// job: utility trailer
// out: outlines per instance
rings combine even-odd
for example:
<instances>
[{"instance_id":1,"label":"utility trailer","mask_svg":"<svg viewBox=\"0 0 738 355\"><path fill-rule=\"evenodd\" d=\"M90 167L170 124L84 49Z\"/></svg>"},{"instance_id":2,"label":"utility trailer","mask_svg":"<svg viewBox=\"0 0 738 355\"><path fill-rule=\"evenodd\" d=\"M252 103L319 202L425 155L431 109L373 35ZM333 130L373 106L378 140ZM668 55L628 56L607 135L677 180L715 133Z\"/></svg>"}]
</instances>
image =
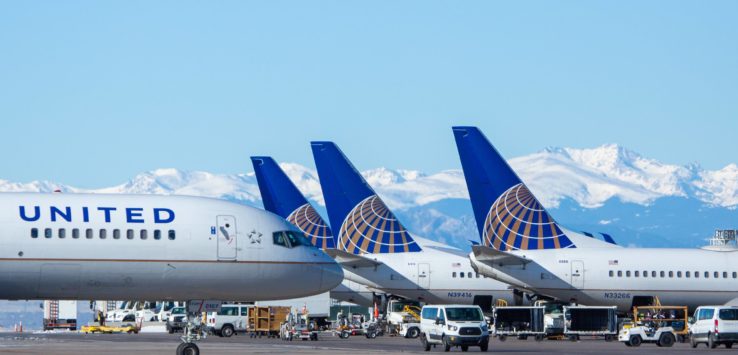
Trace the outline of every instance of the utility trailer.
<instances>
[{"instance_id":1,"label":"utility trailer","mask_svg":"<svg viewBox=\"0 0 738 355\"><path fill-rule=\"evenodd\" d=\"M43 304L44 315L43 322L43 330L66 329L74 331L77 330L77 301L59 300L45 300Z\"/></svg>"},{"instance_id":2,"label":"utility trailer","mask_svg":"<svg viewBox=\"0 0 738 355\"><path fill-rule=\"evenodd\" d=\"M544 325L544 317L545 307L541 306L504 306L493 308L493 331L500 341L505 341L508 336L513 336L523 340L532 335L537 341L541 341L546 337L546 333Z\"/></svg>"},{"instance_id":3,"label":"utility trailer","mask_svg":"<svg viewBox=\"0 0 738 355\"><path fill-rule=\"evenodd\" d=\"M259 337L264 336L277 338L280 334L280 329L282 324L291 312L291 307L277 306L269 306L263 307L258 306L248 308L248 321L249 325L248 329L251 333L251 337Z\"/></svg>"},{"instance_id":4,"label":"utility trailer","mask_svg":"<svg viewBox=\"0 0 738 355\"><path fill-rule=\"evenodd\" d=\"M573 341L579 340L580 336L603 336L607 342L615 339L618 333L617 307L613 306L563 306L565 320L564 323L564 335Z\"/></svg>"}]
</instances>

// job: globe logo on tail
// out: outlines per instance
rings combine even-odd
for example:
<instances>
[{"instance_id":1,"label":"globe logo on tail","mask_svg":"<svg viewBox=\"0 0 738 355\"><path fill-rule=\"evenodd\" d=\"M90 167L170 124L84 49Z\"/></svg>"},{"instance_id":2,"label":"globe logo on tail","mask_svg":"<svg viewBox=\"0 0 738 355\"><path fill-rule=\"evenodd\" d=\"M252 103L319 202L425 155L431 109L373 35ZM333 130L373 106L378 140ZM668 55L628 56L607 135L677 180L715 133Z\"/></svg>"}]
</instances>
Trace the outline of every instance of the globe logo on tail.
<instances>
[{"instance_id":1,"label":"globe logo on tail","mask_svg":"<svg viewBox=\"0 0 738 355\"><path fill-rule=\"evenodd\" d=\"M286 218L289 222L298 227L308 238L313 245L321 249L329 249L333 248L333 236L330 229L314 208L308 203L306 203L295 210Z\"/></svg>"},{"instance_id":2,"label":"globe logo on tail","mask_svg":"<svg viewBox=\"0 0 738 355\"><path fill-rule=\"evenodd\" d=\"M571 248L575 246L559 227L535 197L523 183L519 183L506 190L492 205L486 217L483 232L483 243L488 246L501 251Z\"/></svg>"},{"instance_id":3,"label":"globe logo on tail","mask_svg":"<svg viewBox=\"0 0 738 355\"><path fill-rule=\"evenodd\" d=\"M404 227L378 196L372 195L363 200L354 207L344 220L339 235L338 246L347 252L355 254L416 252L421 250L420 246L415 242Z\"/></svg>"}]
</instances>

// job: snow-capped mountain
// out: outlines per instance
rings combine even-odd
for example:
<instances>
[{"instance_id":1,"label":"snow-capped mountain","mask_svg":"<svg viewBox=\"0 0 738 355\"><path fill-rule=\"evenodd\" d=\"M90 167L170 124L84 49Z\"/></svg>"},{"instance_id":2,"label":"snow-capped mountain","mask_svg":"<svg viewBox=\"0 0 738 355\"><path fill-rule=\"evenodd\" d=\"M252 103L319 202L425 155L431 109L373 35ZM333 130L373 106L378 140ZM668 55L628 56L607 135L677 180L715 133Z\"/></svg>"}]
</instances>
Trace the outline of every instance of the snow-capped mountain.
<instances>
[{"instance_id":1,"label":"snow-capped mountain","mask_svg":"<svg viewBox=\"0 0 738 355\"><path fill-rule=\"evenodd\" d=\"M666 164L647 158L617 145L612 144L590 149L547 148L539 152L509 160L512 166L533 192L561 223L573 225L577 228L594 228L624 235L625 244L652 245L671 241L680 246L695 245L695 238L703 239L715 227L735 227L738 202L738 165L731 164L720 170L711 171L702 169L696 164L684 166ZM446 170L431 175L416 171L379 168L362 172L364 176L391 208L395 209L409 229L419 234L457 246L468 246L467 240L478 240L463 176L461 170ZM64 192L174 194L216 197L261 207L257 183L253 173L228 175L197 171L180 171L176 169L159 169L138 175L124 184L106 188L89 190L45 181L18 183L0 180L0 191L19 191L50 192L58 189ZM308 198L322 207L323 201L316 170L298 164L281 163L282 168ZM707 216L720 213L720 218L706 218L703 222L684 226L674 220L684 221L697 215ZM582 216L592 217L586 221Z\"/></svg>"}]
</instances>

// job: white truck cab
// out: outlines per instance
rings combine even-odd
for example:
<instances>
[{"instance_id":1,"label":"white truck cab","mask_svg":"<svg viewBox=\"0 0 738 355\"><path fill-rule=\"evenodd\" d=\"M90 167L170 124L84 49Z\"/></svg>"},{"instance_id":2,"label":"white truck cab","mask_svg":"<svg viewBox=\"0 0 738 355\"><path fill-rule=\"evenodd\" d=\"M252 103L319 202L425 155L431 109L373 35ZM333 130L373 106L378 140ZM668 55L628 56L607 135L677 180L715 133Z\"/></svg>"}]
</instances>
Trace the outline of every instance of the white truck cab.
<instances>
[{"instance_id":1,"label":"white truck cab","mask_svg":"<svg viewBox=\"0 0 738 355\"><path fill-rule=\"evenodd\" d=\"M701 306L696 309L689 329L690 337L690 342L693 348L696 348L698 344L704 343L710 348L715 348L722 343L728 348L732 348L733 343L738 342L738 307L732 306Z\"/></svg>"},{"instance_id":2,"label":"white truck cab","mask_svg":"<svg viewBox=\"0 0 738 355\"><path fill-rule=\"evenodd\" d=\"M481 351L487 352L489 342L489 329L481 308L477 306L465 305L432 305L423 307L421 313L421 330L420 339L425 351L429 351L432 345L443 345L445 351L449 351L453 347L461 347L462 351L467 351L470 346L479 346Z\"/></svg>"}]
</instances>

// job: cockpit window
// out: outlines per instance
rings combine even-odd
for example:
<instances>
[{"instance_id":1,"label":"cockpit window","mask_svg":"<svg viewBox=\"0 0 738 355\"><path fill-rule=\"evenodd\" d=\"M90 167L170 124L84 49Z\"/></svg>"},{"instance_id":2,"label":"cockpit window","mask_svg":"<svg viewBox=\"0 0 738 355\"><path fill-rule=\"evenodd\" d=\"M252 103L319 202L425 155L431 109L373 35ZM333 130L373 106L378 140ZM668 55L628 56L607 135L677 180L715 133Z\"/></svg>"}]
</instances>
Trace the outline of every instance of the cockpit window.
<instances>
[{"instance_id":1,"label":"cockpit window","mask_svg":"<svg viewBox=\"0 0 738 355\"><path fill-rule=\"evenodd\" d=\"M275 245L283 246L289 248L294 248L302 245L306 246L310 246L311 244L303 234L299 232L291 231L278 231L273 234L273 240Z\"/></svg>"},{"instance_id":2,"label":"cockpit window","mask_svg":"<svg viewBox=\"0 0 738 355\"><path fill-rule=\"evenodd\" d=\"M290 248L289 247L285 237L284 232L280 231L278 232L274 232L273 237L273 241L275 245L277 245Z\"/></svg>"}]
</instances>

